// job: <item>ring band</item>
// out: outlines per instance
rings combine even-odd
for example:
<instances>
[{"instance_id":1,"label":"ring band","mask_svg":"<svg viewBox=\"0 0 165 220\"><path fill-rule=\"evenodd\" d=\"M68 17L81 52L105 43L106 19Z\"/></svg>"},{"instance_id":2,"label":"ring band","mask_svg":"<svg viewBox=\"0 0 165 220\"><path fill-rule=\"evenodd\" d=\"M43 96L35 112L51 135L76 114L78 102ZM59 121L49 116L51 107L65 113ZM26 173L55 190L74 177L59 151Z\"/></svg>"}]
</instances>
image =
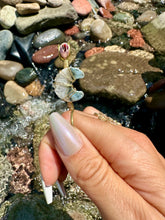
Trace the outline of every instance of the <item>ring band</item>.
<instances>
[{"instance_id":1,"label":"ring band","mask_svg":"<svg viewBox=\"0 0 165 220\"><path fill-rule=\"evenodd\" d=\"M73 115L74 109L71 110L71 114L70 121L72 126L74 126L73 117Z\"/></svg>"}]
</instances>

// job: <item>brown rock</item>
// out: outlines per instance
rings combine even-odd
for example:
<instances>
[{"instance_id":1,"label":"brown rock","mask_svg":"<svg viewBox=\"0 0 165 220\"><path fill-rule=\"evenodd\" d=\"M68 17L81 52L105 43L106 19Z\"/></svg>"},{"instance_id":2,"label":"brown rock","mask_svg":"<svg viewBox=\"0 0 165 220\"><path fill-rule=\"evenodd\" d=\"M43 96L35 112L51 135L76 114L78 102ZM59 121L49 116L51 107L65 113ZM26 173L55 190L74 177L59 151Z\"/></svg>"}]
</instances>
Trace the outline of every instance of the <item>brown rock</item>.
<instances>
[{"instance_id":1,"label":"brown rock","mask_svg":"<svg viewBox=\"0 0 165 220\"><path fill-rule=\"evenodd\" d=\"M95 54L96 54L100 53L104 51L104 48L102 47L95 47L85 52L85 56L86 58Z\"/></svg>"},{"instance_id":2,"label":"brown rock","mask_svg":"<svg viewBox=\"0 0 165 220\"><path fill-rule=\"evenodd\" d=\"M100 13L102 17L107 18L112 18L113 17L111 13L106 9L102 7L99 8L99 13Z\"/></svg>"},{"instance_id":3,"label":"brown rock","mask_svg":"<svg viewBox=\"0 0 165 220\"><path fill-rule=\"evenodd\" d=\"M157 110L161 109L165 109L165 90L161 91L158 91L151 94L147 97L145 98L146 106L151 109L155 109Z\"/></svg>"},{"instance_id":4,"label":"brown rock","mask_svg":"<svg viewBox=\"0 0 165 220\"><path fill-rule=\"evenodd\" d=\"M98 3L104 8L111 12L115 11L116 10L114 6L111 2L110 0L97 0Z\"/></svg>"},{"instance_id":5,"label":"brown rock","mask_svg":"<svg viewBox=\"0 0 165 220\"><path fill-rule=\"evenodd\" d=\"M35 63L41 64L48 63L53 59L55 59L59 54L58 49L58 45L49 45L47 46L46 46L39 50L33 54L32 59Z\"/></svg>"},{"instance_id":6,"label":"brown rock","mask_svg":"<svg viewBox=\"0 0 165 220\"><path fill-rule=\"evenodd\" d=\"M73 6L76 11L79 15L85 16L89 14L91 12L92 8L90 4L87 0L73 0L72 3Z\"/></svg>"},{"instance_id":7,"label":"brown rock","mask_svg":"<svg viewBox=\"0 0 165 220\"><path fill-rule=\"evenodd\" d=\"M44 89L44 85L41 85L40 81L37 79L36 80L32 82L32 83L25 87L26 92L30 95L33 96L40 96L42 93Z\"/></svg>"},{"instance_id":8,"label":"brown rock","mask_svg":"<svg viewBox=\"0 0 165 220\"><path fill-rule=\"evenodd\" d=\"M80 30L79 29L75 24L74 26L73 26L70 28L64 31L64 33L67 35L71 35L69 36L76 34L77 32L78 34Z\"/></svg>"},{"instance_id":9,"label":"brown rock","mask_svg":"<svg viewBox=\"0 0 165 220\"><path fill-rule=\"evenodd\" d=\"M136 37L130 40L130 46L135 47L137 48L142 47L145 45L145 40L144 42L143 38L139 37Z\"/></svg>"},{"instance_id":10,"label":"brown rock","mask_svg":"<svg viewBox=\"0 0 165 220\"><path fill-rule=\"evenodd\" d=\"M40 5L37 3L21 3L16 5L17 12L21 15L25 15L38 13L38 12L40 9Z\"/></svg>"}]
</instances>

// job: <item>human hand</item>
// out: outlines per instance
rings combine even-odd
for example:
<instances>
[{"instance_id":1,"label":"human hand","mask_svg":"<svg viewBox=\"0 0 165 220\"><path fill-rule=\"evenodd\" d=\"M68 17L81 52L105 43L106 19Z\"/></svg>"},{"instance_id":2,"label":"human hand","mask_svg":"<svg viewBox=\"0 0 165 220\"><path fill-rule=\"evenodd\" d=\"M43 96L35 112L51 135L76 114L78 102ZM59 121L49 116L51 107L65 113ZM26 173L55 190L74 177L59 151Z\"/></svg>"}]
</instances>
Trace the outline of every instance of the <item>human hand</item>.
<instances>
[{"instance_id":1,"label":"human hand","mask_svg":"<svg viewBox=\"0 0 165 220\"><path fill-rule=\"evenodd\" d=\"M134 130L99 120L94 114L97 110L89 106L82 112L75 110L73 115L74 127L69 124L70 118L70 112L65 112L62 117L57 113L51 115L50 120L52 129L46 134L41 142L39 150L39 155L41 172L46 185L53 185L58 178L62 181L66 176L66 169L74 180L86 193L93 201L99 209L102 215L103 219L110 220L121 220L138 219L142 220L149 219L165 219L165 159L160 155L151 142L145 135Z\"/></svg>"}]
</instances>

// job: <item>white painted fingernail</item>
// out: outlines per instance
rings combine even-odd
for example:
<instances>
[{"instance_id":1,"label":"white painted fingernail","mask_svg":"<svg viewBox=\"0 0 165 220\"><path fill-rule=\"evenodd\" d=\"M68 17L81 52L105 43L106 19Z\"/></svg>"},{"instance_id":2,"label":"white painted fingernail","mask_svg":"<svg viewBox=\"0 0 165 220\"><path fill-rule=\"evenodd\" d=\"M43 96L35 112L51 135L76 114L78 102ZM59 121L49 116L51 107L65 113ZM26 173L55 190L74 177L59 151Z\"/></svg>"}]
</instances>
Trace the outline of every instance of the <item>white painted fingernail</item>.
<instances>
[{"instance_id":1,"label":"white painted fingernail","mask_svg":"<svg viewBox=\"0 0 165 220\"><path fill-rule=\"evenodd\" d=\"M44 181L41 175L41 180L44 193L44 194L47 204L49 204L53 202L53 193L52 186L46 186Z\"/></svg>"}]
</instances>

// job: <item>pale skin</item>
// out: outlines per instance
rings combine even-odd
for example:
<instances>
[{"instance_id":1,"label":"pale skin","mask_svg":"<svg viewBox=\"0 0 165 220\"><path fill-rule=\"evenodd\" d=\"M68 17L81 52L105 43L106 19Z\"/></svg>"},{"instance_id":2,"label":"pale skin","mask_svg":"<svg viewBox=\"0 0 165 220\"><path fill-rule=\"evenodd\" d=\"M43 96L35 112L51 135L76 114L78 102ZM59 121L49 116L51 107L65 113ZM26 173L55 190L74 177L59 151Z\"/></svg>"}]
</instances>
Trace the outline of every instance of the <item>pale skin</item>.
<instances>
[{"instance_id":1,"label":"pale skin","mask_svg":"<svg viewBox=\"0 0 165 220\"><path fill-rule=\"evenodd\" d=\"M73 116L74 126L83 143L82 148L73 155L68 156L58 153L55 149L55 143L50 130L42 139L39 150L39 156L41 173L47 186L53 185L57 179L64 180L66 175L68 171L76 183L81 187L97 206L104 220L147 220L152 219L157 220L161 220L165 219L165 159L156 149L150 140L143 134L134 130L118 125L114 125L108 122L104 122L98 119L94 114L99 111L91 107L87 107L83 112L75 110ZM70 112L68 111L62 115L70 123Z\"/></svg>"}]
</instances>

